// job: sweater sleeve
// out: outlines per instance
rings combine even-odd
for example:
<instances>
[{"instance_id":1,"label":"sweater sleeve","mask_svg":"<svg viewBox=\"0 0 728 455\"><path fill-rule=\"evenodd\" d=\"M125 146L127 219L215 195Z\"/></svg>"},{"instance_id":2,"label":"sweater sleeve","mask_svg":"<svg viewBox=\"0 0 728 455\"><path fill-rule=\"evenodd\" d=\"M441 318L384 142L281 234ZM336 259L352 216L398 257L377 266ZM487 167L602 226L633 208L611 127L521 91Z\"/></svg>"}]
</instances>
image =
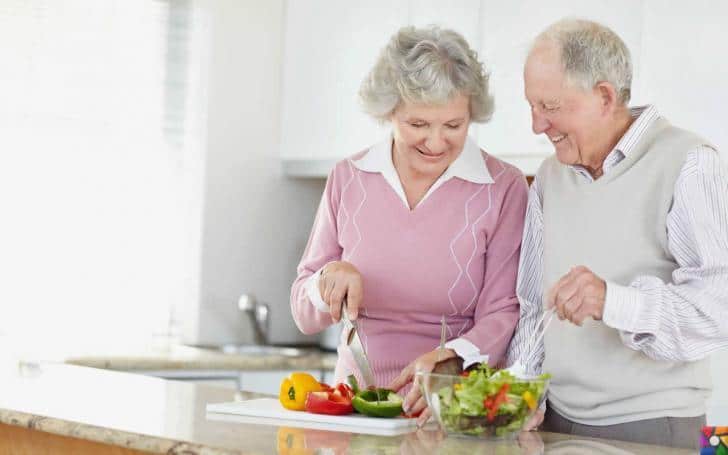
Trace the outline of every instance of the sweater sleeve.
<instances>
[{"instance_id":1,"label":"sweater sleeve","mask_svg":"<svg viewBox=\"0 0 728 455\"><path fill-rule=\"evenodd\" d=\"M485 259L485 268L483 285L474 314L474 326L461 337L477 346L481 353L489 355L489 363L494 365L502 362L519 317L519 304L516 295L516 283L521 241L528 195L528 187L524 177L520 173L508 183L503 195L497 226L487 241Z\"/></svg>"},{"instance_id":2,"label":"sweater sleeve","mask_svg":"<svg viewBox=\"0 0 728 455\"><path fill-rule=\"evenodd\" d=\"M724 323L728 306L728 174L728 165L718 152L708 147L700 147L689 153L676 183L673 206L667 216L668 246L679 266L673 273L671 281L665 282L654 276L639 276L627 287L608 282L604 316L604 323L619 330L622 341L629 348L641 351L652 359L672 361L693 361L701 359L720 349L728 346L728 326Z\"/></svg>"},{"instance_id":3,"label":"sweater sleeve","mask_svg":"<svg viewBox=\"0 0 728 455\"><path fill-rule=\"evenodd\" d=\"M330 313L321 311L311 302L307 290L307 285L310 278L329 262L341 260L342 249L338 240L337 219L340 192L338 187L339 175L344 169L340 163L329 175L322 198L320 202L308 242L301 260L297 268L297 276L291 288L291 307L293 319L303 334L313 334L321 331L334 323Z\"/></svg>"}]
</instances>

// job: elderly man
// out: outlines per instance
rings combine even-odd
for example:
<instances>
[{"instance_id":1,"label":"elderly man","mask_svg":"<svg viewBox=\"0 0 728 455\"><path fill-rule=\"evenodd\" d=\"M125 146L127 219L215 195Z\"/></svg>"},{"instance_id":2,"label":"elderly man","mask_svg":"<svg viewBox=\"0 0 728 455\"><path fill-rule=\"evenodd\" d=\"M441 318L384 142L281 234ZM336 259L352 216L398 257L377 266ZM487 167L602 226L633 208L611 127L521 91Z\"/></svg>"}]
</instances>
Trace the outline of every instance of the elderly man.
<instances>
[{"instance_id":1,"label":"elderly man","mask_svg":"<svg viewBox=\"0 0 728 455\"><path fill-rule=\"evenodd\" d=\"M651 106L628 108L632 71L628 48L613 31L595 22L563 19L537 37L524 66L525 94L531 107L533 132L546 135L557 152L543 163L530 190L517 289L521 305L521 319L508 354L508 362L521 358L529 372L552 373L547 409L530 422L543 430L672 446L694 447L705 419L705 402L711 391L708 355L728 344L728 170L722 156L710 143L693 133L674 127ZM553 308L558 316L550 326L541 345L527 347L543 310Z\"/></svg>"}]
</instances>

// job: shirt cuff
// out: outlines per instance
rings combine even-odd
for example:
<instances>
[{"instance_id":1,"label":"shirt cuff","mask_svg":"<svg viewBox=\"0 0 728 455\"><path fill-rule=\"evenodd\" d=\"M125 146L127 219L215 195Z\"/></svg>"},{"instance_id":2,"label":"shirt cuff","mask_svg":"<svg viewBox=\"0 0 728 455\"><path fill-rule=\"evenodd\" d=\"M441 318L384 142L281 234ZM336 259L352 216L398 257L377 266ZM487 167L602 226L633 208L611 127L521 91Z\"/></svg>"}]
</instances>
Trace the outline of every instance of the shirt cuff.
<instances>
[{"instance_id":1,"label":"shirt cuff","mask_svg":"<svg viewBox=\"0 0 728 455\"><path fill-rule=\"evenodd\" d=\"M324 266L311 276L308 279L305 285L306 289L306 293L309 300L314 307L318 310L325 313L330 313L329 307L323 300L320 294L319 287L319 279Z\"/></svg>"},{"instance_id":2,"label":"shirt cuff","mask_svg":"<svg viewBox=\"0 0 728 455\"><path fill-rule=\"evenodd\" d=\"M636 317L643 302L643 297L640 291L632 287L619 285L612 282L607 281L605 303L603 313L603 322L607 325L618 330L628 332L636 332L637 328L635 327Z\"/></svg>"},{"instance_id":3,"label":"shirt cuff","mask_svg":"<svg viewBox=\"0 0 728 455\"><path fill-rule=\"evenodd\" d=\"M444 348L452 349L459 357L463 359L463 370L476 363L487 362L490 356L486 355L481 355L479 349L471 342L463 338L456 338L446 343Z\"/></svg>"}]
</instances>

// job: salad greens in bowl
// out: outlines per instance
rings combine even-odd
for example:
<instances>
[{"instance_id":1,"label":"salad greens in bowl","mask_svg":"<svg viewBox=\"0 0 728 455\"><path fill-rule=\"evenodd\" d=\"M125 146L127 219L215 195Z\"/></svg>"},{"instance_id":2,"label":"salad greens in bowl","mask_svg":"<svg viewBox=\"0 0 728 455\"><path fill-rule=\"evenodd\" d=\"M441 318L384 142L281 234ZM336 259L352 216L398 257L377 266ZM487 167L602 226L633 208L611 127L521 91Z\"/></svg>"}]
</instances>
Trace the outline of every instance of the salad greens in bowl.
<instances>
[{"instance_id":1,"label":"salad greens in bowl","mask_svg":"<svg viewBox=\"0 0 728 455\"><path fill-rule=\"evenodd\" d=\"M440 425L447 433L496 438L515 438L529 419L538 409L545 397L550 375L546 374L531 378L520 378L505 370L496 370L483 363L474 369L459 375L448 375L421 372L415 373L428 405Z\"/></svg>"}]
</instances>

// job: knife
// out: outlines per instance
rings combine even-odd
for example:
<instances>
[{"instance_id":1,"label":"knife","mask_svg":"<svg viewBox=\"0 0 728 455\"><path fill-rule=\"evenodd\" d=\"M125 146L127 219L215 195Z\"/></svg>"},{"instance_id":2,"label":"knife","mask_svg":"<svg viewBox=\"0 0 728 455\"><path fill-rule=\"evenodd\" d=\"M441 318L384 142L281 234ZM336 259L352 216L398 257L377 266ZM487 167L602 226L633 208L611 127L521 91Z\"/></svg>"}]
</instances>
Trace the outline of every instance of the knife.
<instances>
[{"instance_id":1,"label":"knife","mask_svg":"<svg viewBox=\"0 0 728 455\"><path fill-rule=\"evenodd\" d=\"M374 376L367 356L357 331L356 321L349 318L346 300L343 301L342 308L342 320L344 331L348 333L346 340L355 362L360 371L362 379L365 383L362 389L371 386L376 386Z\"/></svg>"}]
</instances>

